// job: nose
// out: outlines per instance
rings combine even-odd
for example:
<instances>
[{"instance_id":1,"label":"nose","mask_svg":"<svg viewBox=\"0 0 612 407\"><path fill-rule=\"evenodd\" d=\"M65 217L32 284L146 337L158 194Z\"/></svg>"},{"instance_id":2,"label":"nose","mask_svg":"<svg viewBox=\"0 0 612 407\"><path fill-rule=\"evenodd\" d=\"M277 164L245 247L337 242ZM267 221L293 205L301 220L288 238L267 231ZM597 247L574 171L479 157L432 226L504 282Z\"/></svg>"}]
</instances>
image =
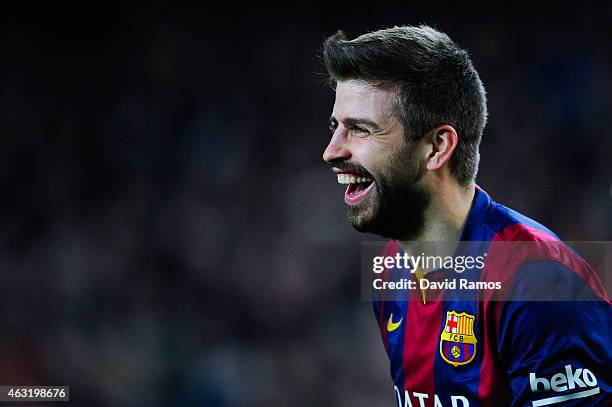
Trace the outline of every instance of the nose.
<instances>
[{"instance_id":1,"label":"nose","mask_svg":"<svg viewBox=\"0 0 612 407\"><path fill-rule=\"evenodd\" d=\"M328 163L332 163L338 161L342 161L347 160L351 158L351 153L348 147L346 142L346 138L341 133L340 129L337 129L332 136L330 142L326 148L323 153L323 160Z\"/></svg>"}]
</instances>

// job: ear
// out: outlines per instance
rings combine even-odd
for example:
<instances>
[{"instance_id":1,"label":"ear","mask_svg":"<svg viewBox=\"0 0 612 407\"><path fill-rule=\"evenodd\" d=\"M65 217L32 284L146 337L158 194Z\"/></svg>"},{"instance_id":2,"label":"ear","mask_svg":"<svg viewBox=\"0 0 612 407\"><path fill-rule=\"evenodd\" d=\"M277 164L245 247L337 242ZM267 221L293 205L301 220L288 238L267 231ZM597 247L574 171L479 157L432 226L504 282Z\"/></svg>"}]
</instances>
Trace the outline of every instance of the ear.
<instances>
[{"instance_id":1,"label":"ear","mask_svg":"<svg viewBox=\"0 0 612 407\"><path fill-rule=\"evenodd\" d=\"M436 171L443 167L450 159L458 143L458 136L456 131L451 125L442 125L431 131L427 141L430 145L429 147L430 153L427 160L426 168L430 171Z\"/></svg>"}]
</instances>

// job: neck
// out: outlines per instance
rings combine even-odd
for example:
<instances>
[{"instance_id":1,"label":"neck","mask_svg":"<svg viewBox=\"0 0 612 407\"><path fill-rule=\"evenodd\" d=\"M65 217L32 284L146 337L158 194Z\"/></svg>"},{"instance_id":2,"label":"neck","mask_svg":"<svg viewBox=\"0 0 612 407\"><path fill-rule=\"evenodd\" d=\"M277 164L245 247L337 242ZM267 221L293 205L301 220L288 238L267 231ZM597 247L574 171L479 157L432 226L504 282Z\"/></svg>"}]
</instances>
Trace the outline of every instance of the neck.
<instances>
[{"instance_id":1,"label":"neck","mask_svg":"<svg viewBox=\"0 0 612 407\"><path fill-rule=\"evenodd\" d=\"M445 186L439 185L434 189L436 193L432 194L430 203L424 214L424 224L421 232L411 241L426 242L455 242L459 240L461 231L464 225L470 210L475 193L475 187L472 182L468 187L461 187L456 184ZM408 242L400 242L405 251Z\"/></svg>"}]
</instances>

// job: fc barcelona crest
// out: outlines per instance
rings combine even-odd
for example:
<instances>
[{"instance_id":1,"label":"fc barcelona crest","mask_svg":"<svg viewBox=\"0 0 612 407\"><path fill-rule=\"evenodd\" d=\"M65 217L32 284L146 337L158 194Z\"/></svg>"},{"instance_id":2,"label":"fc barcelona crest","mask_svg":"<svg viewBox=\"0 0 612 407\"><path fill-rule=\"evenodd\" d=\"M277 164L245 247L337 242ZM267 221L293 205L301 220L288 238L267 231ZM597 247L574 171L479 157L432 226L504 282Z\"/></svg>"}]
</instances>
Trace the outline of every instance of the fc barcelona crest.
<instances>
[{"instance_id":1,"label":"fc barcelona crest","mask_svg":"<svg viewBox=\"0 0 612 407\"><path fill-rule=\"evenodd\" d=\"M455 311L447 311L445 326L440 337L440 354L444 361L456 367L470 363L475 358L476 352L477 342L474 330L474 326L475 316L464 312L458 313Z\"/></svg>"}]
</instances>

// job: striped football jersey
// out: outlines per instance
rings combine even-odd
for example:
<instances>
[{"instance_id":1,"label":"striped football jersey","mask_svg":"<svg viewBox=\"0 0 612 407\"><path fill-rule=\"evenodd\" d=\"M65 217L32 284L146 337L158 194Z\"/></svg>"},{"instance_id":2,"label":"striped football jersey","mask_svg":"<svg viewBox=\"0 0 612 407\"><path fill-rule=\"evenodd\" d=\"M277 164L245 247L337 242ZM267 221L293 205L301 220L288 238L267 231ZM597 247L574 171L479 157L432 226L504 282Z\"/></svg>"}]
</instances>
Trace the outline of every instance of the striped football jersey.
<instances>
[{"instance_id":1,"label":"striped football jersey","mask_svg":"<svg viewBox=\"0 0 612 407\"><path fill-rule=\"evenodd\" d=\"M507 207L493 201L485 191L477 186L473 203L461 233L460 241L475 242L473 254L488 252L483 267L467 269L460 277L467 282L499 282L503 290L480 290L471 296L456 294L460 290L441 289L423 296L422 289L410 290L405 297L384 298L386 294L375 296L373 306L385 349L388 355L396 400L399 407L534 406L612 406L612 305L601 281L589 264L547 228ZM449 270L437 269L426 274L428 281L446 281L458 277ZM384 250L384 256L394 256L404 252L398 241L390 240ZM559 290L577 295L569 299L559 300ZM394 267L384 271L385 279L393 279ZM466 243L463 254L470 254L470 243ZM409 278L418 282L419 274L414 272ZM519 242L529 242L524 245L508 246Z\"/></svg>"}]
</instances>

